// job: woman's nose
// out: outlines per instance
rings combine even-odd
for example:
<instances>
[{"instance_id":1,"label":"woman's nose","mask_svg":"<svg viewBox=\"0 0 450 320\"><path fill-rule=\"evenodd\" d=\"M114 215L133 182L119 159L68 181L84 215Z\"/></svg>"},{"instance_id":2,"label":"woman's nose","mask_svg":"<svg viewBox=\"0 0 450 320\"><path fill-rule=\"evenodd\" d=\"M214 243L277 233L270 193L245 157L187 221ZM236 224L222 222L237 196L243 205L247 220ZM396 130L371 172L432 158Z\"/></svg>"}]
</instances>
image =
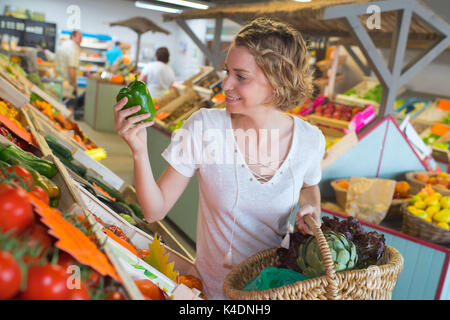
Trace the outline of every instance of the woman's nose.
<instances>
[{"instance_id":1,"label":"woman's nose","mask_svg":"<svg viewBox=\"0 0 450 320\"><path fill-rule=\"evenodd\" d=\"M222 82L222 89L225 91L229 90L233 87L232 86L229 75L226 75Z\"/></svg>"}]
</instances>

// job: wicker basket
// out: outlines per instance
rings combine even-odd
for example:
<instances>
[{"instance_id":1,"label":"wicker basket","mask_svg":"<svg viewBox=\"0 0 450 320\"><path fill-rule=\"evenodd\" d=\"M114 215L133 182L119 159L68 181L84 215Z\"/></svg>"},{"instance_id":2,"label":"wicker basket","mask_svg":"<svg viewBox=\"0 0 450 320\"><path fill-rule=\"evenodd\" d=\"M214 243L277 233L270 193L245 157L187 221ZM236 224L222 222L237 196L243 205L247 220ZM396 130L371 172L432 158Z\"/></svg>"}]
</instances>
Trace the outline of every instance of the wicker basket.
<instances>
[{"instance_id":1,"label":"wicker basket","mask_svg":"<svg viewBox=\"0 0 450 320\"><path fill-rule=\"evenodd\" d=\"M393 219L402 218L403 214L402 213L401 206L404 204L408 205L410 201L410 197L406 199L393 199L389 208L388 213L387 211L385 218L382 220L389 220Z\"/></svg>"},{"instance_id":2,"label":"wicker basket","mask_svg":"<svg viewBox=\"0 0 450 320\"><path fill-rule=\"evenodd\" d=\"M379 264L371 266L365 269L335 272L333 263L328 245L322 231L313 218L308 215L304 217L317 239L326 270L326 275L298 282L277 288L260 291L241 291L246 283L256 277L264 269L268 267L277 267L280 263L277 253L277 248L269 249L256 254L232 269L225 279L224 284L224 290L228 297L237 300L322 300L359 299L368 300L391 299L393 289L403 266L403 256L395 249L386 245L385 251L380 259Z\"/></svg>"},{"instance_id":3,"label":"wicker basket","mask_svg":"<svg viewBox=\"0 0 450 320\"><path fill-rule=\"evenodd\" d=\"M407 204L403 204L401 207L403 215L402 226L402 232L425 240L431 242L446 246L450 245L450 230L442 228L415 215L414 215L407 210Z\"/></svg>"},{"instance_id":4,"label":"wicker basket","mask_svg":"<svg viewBox=\"0 0 450 320\"><path fill-rule=\"evenodd\" d=\"M406 173L406 179L410 185L411 186L410 193L413 194L417 194L422 188L426 186L426 183L420 181L416 179L415 178L416 174L423 173L424 173L430 176L434 175L437 173L427 172L413 171L415 172L410 172ZM450 195L450 190L437 187L436 187L432 185L432 187L435 191L440 193L441 194L446 196Z\"/></svg>"}]
</instances>

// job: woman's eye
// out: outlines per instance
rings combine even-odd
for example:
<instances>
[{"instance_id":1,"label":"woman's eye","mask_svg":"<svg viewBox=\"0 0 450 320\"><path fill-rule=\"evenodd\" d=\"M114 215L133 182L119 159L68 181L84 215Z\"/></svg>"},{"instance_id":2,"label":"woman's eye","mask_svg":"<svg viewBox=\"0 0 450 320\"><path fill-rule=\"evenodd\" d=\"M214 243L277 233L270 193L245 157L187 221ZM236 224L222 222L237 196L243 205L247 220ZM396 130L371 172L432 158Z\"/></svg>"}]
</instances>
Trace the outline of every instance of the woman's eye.
<instances>
[{"instance_id":1,"label":"woman's eye","mask_svg":"<svg viewBox=\"0 0 450 320\"><path fill-rule=\"evenodd\" d=\"M239 79L237 80L245 80L246 78L240 75L235 76Z\"/></svg>"}]
</instances>

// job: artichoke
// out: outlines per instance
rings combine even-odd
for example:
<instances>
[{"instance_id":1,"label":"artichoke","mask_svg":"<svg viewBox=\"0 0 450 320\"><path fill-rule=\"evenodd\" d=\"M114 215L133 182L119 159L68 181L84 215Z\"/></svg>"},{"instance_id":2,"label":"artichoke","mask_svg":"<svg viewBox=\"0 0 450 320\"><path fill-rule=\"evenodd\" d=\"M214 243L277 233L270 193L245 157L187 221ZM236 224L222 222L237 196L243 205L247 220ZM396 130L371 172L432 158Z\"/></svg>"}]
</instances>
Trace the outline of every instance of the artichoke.
<instances>
[{"instance_id":1,"label":"artichoke","mask_svg":"<svg viewBox=\"0 0 450 320\"><path fill-rule=\"evenodd\" d=\"M355 266L358 258L354 243L350 241L341 233L330 231L323 232L329 247L334 263L336 271L352 270ZM323 263L321 254L318 245L317 240L311 236L307 241L298 247L298 252L297 263L302 273L307 276L311 277L315 277L323 275L326 273L325 267Z\"/></svg>"}]
</instances>

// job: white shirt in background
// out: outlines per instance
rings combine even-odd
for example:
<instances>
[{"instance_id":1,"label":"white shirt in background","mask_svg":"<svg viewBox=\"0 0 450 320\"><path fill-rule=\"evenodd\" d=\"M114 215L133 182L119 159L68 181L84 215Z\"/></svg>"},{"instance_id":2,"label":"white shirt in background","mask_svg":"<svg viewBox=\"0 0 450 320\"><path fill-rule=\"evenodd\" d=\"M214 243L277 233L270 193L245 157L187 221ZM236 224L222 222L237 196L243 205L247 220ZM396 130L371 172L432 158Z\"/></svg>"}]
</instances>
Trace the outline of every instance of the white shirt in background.
<instances>
[{"instance_id":1,"label":"white shirt in background","mask_svg":"<svg viewBox=\"0 0 450 320\"><path fill-rule=\"evenodd\" d=\"M62 43L58 49L56 53L56 68L57 72L62 78L70 83L71 79L69 77L69 73L68 68L73 67L78 68L79 66L80 47L72 40L67 40Z\"/></svg>"},{"instance_id":2,"label":"white shirt in background","mask_svg":"<svg viewBox=\"0 0 450 320\"><path fill-rule=\"evenodd\" d=\"M165 95L165 91L169 90L170 86L175 81L175 76L173 71L170 66L162 62L158 61L154 61L149 63L144 67L142 71L142 75L146 75L147 77L146 83L149 91L152 98L159 98Z\"/></svg>"},{"instance_id":3,"label":"white shirt in background","mask_svg":"<svg viewBox=\"0 0 450 320\"><path fill-rule=\"evenodd\" d=\"M280 246L282 240L288 230L288 221L291 212L298 202L298 197L303 184L314 185L318 184L321 178L321 163L325 150L325 138L319 129L294 116L294 133L290 150L286 158L269 182L262 183L256 179L245 162L233 135L231 118L225 109L200 109L185 122L182 128L174 132L171 143L161 154L175 170L187 177L192 177L194 173L198 173L199 199L199 207L197 223L196 259L195 264L201 278L205 294L210 299L227 299L223 289L223 281L231 269L223 265L226 256L232 246L232 266L237 265L253 255L263 250ZM206 161L198 157L206 152L215 156ZM185 133L190 133L192 139L189 143L184 137ZM186 157L195 161L180 161L179 155ZM223 141L212 138L222 132ZM220 163L211 159L226 159ZM232 139L224 138L231 132ZM184 143L186 147L180 152ZM186 149L188 154L182 154Z\"/></svg>"}]
</instances>

